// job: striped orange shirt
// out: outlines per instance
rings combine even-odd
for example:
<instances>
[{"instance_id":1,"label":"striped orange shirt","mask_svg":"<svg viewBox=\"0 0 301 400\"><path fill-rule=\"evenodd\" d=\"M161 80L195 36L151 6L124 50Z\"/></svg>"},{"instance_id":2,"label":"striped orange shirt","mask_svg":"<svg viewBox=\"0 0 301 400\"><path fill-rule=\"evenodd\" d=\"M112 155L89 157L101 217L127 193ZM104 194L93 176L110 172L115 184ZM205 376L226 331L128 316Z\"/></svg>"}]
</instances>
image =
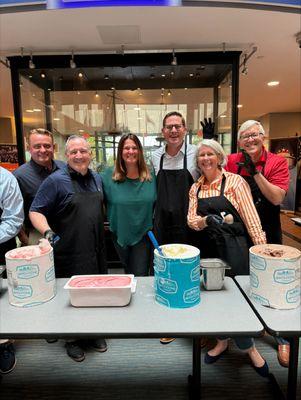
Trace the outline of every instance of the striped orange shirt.
<instances>
[{"instance_id":1,"label":"striped orange shirt","mask_svg":"<svg viewBox=\"0 0 301 400\"><path fill-rule=\"evenodd\" d=\"M253 201L249 185L241 176L226 171L222 169L222 176L219 178L208 185L204 183L205 177L201 176L196 183L193 184L189 193L189 207L187 221L190 228L199 231L205 228L205 218L197 214L197 192L200 186L200 190L198 196L200 198L207 198L220 195L222 179L223 174L226 178L224 190L224 196L227 198L237 211L246 227L251 239L254 244L266 244L266 237L265 233L262 229L261 223Z\"/></svg>"}]
</instances>

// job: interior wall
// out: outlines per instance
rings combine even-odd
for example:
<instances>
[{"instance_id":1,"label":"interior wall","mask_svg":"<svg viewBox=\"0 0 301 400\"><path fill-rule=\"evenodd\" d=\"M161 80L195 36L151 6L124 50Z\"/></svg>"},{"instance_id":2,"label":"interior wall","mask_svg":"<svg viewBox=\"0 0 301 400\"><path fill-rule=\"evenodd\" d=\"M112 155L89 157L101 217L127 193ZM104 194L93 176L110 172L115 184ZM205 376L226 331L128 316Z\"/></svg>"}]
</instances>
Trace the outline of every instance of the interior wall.
<instances>
[{"instance_id":1,"label":"interior wall","mask_svg":"<svg viewBox=\"0 0 301 400\"><path fill-rule=\"evenodd\" d=\"M301 136L301 112L292 112L288 113L273 113L267 114L263 116L259 119L262 124L269 139L274 138L280 138L297 136Z\"/></svg>"}]
</instances>

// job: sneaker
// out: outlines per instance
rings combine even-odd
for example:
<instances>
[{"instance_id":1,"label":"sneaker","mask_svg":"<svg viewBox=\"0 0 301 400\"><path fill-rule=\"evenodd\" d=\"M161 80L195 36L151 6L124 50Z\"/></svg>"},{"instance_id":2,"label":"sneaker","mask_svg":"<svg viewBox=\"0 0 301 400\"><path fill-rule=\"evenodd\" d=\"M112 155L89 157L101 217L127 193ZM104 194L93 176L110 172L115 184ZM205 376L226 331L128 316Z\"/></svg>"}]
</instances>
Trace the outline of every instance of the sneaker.
<instances>
[{"instance_id":1,"label":"sneaker","mask_svg":"<svg viewBox=\"0 0 301 400\"><path fill-rule=\"evenodd\" d=\"M16 360L14 348L12 343L3 343L5 344L0 344L0 373L5 374L9 373L10 372L14 369L16 364Z\"/></svg>"},{"instance_id":2,"label":"sneaker","mask_svg":"<svg viewBox=\"0 0 301 400\"><path fill-rule=\"evenodd\" d=\"M99 352L103 352L107 351L107 344L105 340L106 339L98 338L100 339L96 339L88 340L87 342L88 346L93 348L95 350Z\"/></svg>"},{"instance_id":3,"label":"sneaker","mask_svg":"<svg viewBox=\"0 0 301 400\"><path fill-rule=\"evenodd\" d=\"M174 338L161 338L160 340L161 344L168 344L174 341L176 339Z\"/></svg>"},{"instance_id":4,"label":"sneaker","mask_svg":"<svg viewBox=\"0 0 301 400\"><path fill-rule=\"evenodd\" d=\"M79 346L77 341L73 341L75 342L66 342L65 345L68 356L74 360L75 361L80 362L84 360L85 358L85 354L81 347Z\"/></svg>"},{"instance_id":5,"label":"sneaker","mask_svg":"<svg viewBox=\"0 0 301 400\"><path fill-rule=\"evenodd\" d=\"M46 339L46 342L50 344L53 343L55 343L59 340L55 338L52 339Z\"/></svg>"}]
</instances>

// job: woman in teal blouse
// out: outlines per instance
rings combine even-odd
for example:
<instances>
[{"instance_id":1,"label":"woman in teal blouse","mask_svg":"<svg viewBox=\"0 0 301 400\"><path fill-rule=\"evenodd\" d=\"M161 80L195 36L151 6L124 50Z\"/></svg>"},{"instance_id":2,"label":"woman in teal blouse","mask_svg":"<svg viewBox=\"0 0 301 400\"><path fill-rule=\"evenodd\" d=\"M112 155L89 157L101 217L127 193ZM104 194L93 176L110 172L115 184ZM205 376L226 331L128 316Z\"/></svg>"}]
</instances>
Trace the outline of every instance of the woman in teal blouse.
<instances>
[{"instance_id":1,"label":"woman in teal blouse","mask_svg":"<svg viewBox=\"0 0 301 400\"><path fill-rule=\"evenodd\" d=\"M126 273L131 273L137 276L147 276L149 272L149 268L151 253L151 246L146 234L153 226L153 211L156 198L156 187L155 176L149 170L145 162L143 154L142 146L137 136L133 134L126 134L121 137L118 147L117 156L114 168L108 168L101 174L102 178L108 219L113 238L113 241Z\"/></svg>"}]
</instances>

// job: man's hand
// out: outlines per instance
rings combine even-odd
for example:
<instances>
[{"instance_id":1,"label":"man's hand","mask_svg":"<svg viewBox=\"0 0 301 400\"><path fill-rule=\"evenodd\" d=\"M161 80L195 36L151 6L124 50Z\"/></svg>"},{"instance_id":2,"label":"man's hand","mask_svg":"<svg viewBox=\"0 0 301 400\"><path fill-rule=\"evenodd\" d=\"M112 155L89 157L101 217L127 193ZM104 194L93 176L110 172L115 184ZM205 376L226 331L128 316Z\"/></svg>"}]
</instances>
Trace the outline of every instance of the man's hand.
<instances>
[{"instance_id":1,"label":"man's hand","mask_svg":"<svg viewBox=\"0 0 301 400\"><path fill-rule=\"evenodd\" d=\"M215 214L208 214L210 215L206 216L206 225L210 227L216 227L222 225L224 223L224 219L220 216Z\"/></svg>"},{"instance_id":2,"label":"man's hand","mask_svg":"<svg viewBox=\"0 0 301 400\"><path fill-rule=\"evenodd\" d=\"M208 121L206 117L204 120L204 122L200 121L202 127L203 133L203 138L206 139L212 139L217 140L218 136L219 135L214 134L215 123L213 122L212 121L210 117Z\"/></svg>"},{"instance_id":3,"label":"man's hand","mask_svg":"<svg viewBox=\"0 0 301 400\"><path fill-rule=\"evenodd\" d=\"M51 246L53 247L54 245L60 238L58 235L51 230L50 229L44 232L44 238L48 240Z\"/></svg>"},{"instance_id":4,"label":"man's hand","mask_svg":"<svg viewBox=\"0 0 301 400\"><path fill-rule=\"evenodd\" d=\"M243 155L244 157L244 161L242 162L238 162L237 165L245 168L251 176L253 176L260 172L258 171L257 171L256 167L248 153L244 150L242 150Z\"/></svg>"}]
</instances>

